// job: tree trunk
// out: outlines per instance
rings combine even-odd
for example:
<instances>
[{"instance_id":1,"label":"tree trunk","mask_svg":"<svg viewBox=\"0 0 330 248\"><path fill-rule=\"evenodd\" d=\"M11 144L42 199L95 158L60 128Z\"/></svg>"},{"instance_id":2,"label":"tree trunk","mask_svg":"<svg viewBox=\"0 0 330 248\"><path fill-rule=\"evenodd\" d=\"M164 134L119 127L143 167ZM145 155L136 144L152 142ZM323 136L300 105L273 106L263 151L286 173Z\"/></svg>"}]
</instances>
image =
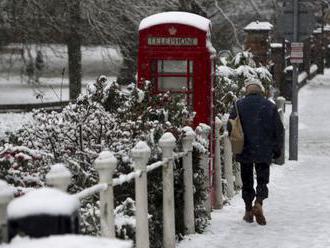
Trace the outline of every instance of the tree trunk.
<instances>
[{"instance_id":1,"label":"tree trunk","mask_svg":"<svg viewBox=\"0 0 330 248\"><path fill-rule=\"evenodd\" d=\"M131 48L129 44L127 44L121 47L121 52L123 57L123 61L120 70L117 82L122 85L128 84L136 81L135 76L137 68L136 63L136 51L137 47L132 47Z\"/></svg>"},{"instance_id":2,"label":"tree trunk","mask_svg":"<svg viewBox=\"0 0 330 248\"><path fill-rule=\"evenodd\" d=\"M82 69L81 62L82 58L81 53L81 38L79 30L80 22L81 18L80 17L80 0L73 0L69 6L70 10L71 31L69 36L67 40L68 55L69 77L69 94L70 100L74 100L78 97L81 92L81 87Z\"/></svg>"},{"instance_id":3,"label":"tree trunk","mask_svg":"<svg viewBox=\"0 0 330 248\"><path fill-rule=\"evenodd\" d=\"M81 58L81 43L79 39L75 39L73 35L71 40L70 38L67 44L68 51L69 77L69 94L70 100L74 100L78 97L81 92L81 79L82 75Z\"/></svg>"}]
</instances>

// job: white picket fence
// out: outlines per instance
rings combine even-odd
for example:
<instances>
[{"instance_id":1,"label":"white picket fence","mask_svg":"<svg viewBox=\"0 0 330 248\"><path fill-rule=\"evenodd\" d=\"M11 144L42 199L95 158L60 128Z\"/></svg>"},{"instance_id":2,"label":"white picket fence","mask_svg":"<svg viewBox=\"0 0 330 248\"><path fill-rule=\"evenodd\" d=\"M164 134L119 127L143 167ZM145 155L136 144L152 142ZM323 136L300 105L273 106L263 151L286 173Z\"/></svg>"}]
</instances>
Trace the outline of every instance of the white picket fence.
<instances>
[{"instance_id":1,"label":"white picket fence","mask_svg":"<svg viewBox=\"0 0 330 248\"><path fill-rule=\"evenodd\" d=\"M163 202L163 248L175 248L175 220L173 167L175 159L182 158L184 171L184 197L183 210L184 216L185 234L191 234L195 232L192 155L193 145L197 135L208 143L207 139L210 129L206 125L202 125L196 129L196 133L189 127L184 128L185 134L182 141L183 151L175 154L176 140L172 133L165 133L159 141L159 145L162 150L162 160L152 164L147 165L150 155L150 149L146 143L142 141L138 142L132 150L131 153L134 163L134 172L126 175L122 175L118 178L113 178L113 173L117 165L117 161L112 152L108 151L101 152L95 162L96 171L98 171L100 180L98 184L86 189L74 195L80 199L84 198L96 193L100 193L100 208L101 230L102 236L111 238L115 238L114 202L113 187L135 179L136 221L136 248L149 248L148 217L147 182L147 173L157 168L162 167ZM220 142L224 147L224 176L227 183L227 197L232 197L234 194L234 177L232 167L232 155L230 142L226 131L224 135L220 136L220 130L222 126L222 122L217 118L215 125L215 156L213 168L215 172L214 178L215 190L215 202L214 207L218 209L223 207L222 170L222 165L220 157ZM51 170L46 177L48 184L65 191L71 182L71 173L63 166L55 165ZM4 184L0 184L0 226L3 236L2 240L6 240L7 221L6 216L6 208L12 198L12 191L8 190L8 185ZM201 159L202 166L206 176L209 172L209 154L205 153ZM207 199L205 203L205 208L211 211L211 200ZM209 182L206 182L206 186L209 187ZM235 178L240 176L238 172Z\"/></svg>"}]
</instances>

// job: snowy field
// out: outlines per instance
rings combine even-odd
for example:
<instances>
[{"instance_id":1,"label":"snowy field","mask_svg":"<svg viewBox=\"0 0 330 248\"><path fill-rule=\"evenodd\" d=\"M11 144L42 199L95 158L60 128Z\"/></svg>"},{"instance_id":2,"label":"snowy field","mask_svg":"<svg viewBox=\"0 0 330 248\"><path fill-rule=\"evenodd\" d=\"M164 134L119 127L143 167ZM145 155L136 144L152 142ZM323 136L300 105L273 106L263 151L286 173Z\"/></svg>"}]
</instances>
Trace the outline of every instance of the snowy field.
<instances>
[{"instance_id":1,"label":"snowy field","mask_svg":"<svg viewBox=\"0 0 330 248\"><path fill-rule=\"evenodd\" d=\"M31 46L32 57L35 58L36 51L41 50L44 57L45 64L40 81L40 85L32 84L27 83L27 77L22 74L24 70L24 64L21 55L17 54L12 55L8 54L1 54L0 59L0 104L14 104L35 103L68 100L69 96L68 83L69 85L68 75L67 52L66 47L62 45L51 45L47 46ZM101 74L108 76L114 80L121 62L121 55L116 49L97 46L93 47L82 47L82 82L83 88L90 82L95 80ZM12 44L12 47L21 47L17 44ZM61 77L64 68L64 78ZM29 57L25 54L26 59Z\"/></svg>"},{"instance_id":2,"label":"snowy field","mask_svg":"<svg viewBox=\"0 0 330 248\"><path fill-rule=\"evenodd\" d=\"M19 76L11 76L8 78L3 76L3 74L0 74L0 104L14 104L35 103L50 102L65 101L69 100L69 86L68 78L64 78L63 82L61 78L50 78L42 77L40 80L40 85L35 85L29 84L22 82ZM85 93L86 89L86 85L91 82L95 82L96 77L87 76L82 79L82 93ZM109 81L114 81L117 77L108 76Z\"/></svg>"},{"instance_id":3,"label":"snowy field","mask_svg":"<svg viewBox=\"0 0 330 248\"><path fill-rule=\"evenodd\" d=\"M242 219L244 212L244 205L240 195L236 195L231 201L230 205L220 210L213 211L211 224L205 234L197 235L191 235L178 245L179 248L198 248L202 247L215 248L320 248L330 248L330 196L329 191L330 185L329 181L330 169L330 118L329 114L330 106L330 70L327 70L324 76L320 75L315 78L299 92L299 162L287 161L284 166L272 166L271 171L269 199L264 202L264 211L268 222L266 226L260 226L255 223L251 224L245 223ZM290 113L289 107L286 114Z\"/></svg>"},{"instance_id":4,"label":"snowy field","mask_svg":"<svg viewBox=\"0 0 330 248\"><path fill-rule=\"evenodd\" d=\"M124 241L115 239L99 238L94 237L79 235L63 235L57 236L55 235L48 238L32 239L26 237L22 238L18 237L14 238L10 244L0 244L0 248L59 248L57 247L64 248L102 248L106 247L119 248L132 248L133 246L131 241Z\"/></svg>"}]
</instances>

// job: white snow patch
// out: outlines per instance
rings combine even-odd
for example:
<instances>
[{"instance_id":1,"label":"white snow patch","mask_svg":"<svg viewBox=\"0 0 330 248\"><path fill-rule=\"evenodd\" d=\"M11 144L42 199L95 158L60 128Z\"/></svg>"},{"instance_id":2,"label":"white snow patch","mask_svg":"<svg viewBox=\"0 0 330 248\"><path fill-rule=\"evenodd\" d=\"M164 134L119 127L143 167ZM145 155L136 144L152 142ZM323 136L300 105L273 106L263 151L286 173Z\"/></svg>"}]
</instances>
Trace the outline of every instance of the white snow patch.
<instances>
[{"instance_id":1,"label":"white snow patch","mask_svg":"<svg viewBox=\"0 0 330 248\"><path fill-rule=\"evenodd\" d=\"M219 66L218 69L219 76L223 77L232 78L230 77L235 77L237 73L236 73L235 69L230 68L232 67L224 66Z\"/></svg>"},{"instance_id":2,"label":"white snow patch","mask_svg":"<svg viewBox=\"0 0 330 248\"><path fill-rule=\"evenodd\" d=\"M181 130L183 130L186 136L193 136L194 137L196 135L192 128L190 126L186 126Z\"/></svg>"},{"instance_id":3,"label":"white snow patch","mask_svg":"<svg viewBox=\"0 0 330 248\"><path fill-rule=\"evenodd\" d=\"M237 71L238 75L241 75L248 79L254 78L253 79L257 78L257 75L255 69L247 65L242 65L240 66L236 69L236 73Z\"/></svg>"},{"instance_id":4,"label":"white snow patch","mask_svg":"<svg viewBox=\"0 0 330 248\"><path fill-rule=\"evenodd\" d=\"M13 199L14 192L13 188L7 184L8 183L0 179L0 204L3 203L7 203L12 197Z\"/></svg>"},{"instance_id":5,"label":"white snow patch","mask_svg":"<svg viewBox=\"0 0 330 248\"><path fill-rule=\"evenodd\" d=\"M65 164L61 163L59 163L52 166L51 165L51 170L49 172L46 176L47 180L52 180L52 179L61 177L64 178L71 178L72 176L72 175L69 169L66 168Z\"/></svg>"},{"instance_id":6,"label":"white snow patch","mask_svg":"<svg viewBox=\"0 0 330 248\"><path fill-rule=\"evenodd\" d=\"M289 72L287 71L292 71L293 70L293 66L291 65L289 66L287 66L284 70L285 73Z\"/></svg>"},{"instance_id":7,"label":"white snow patch","mask_svg":"<svg viewBox=\"0 0 330 248\"><path fill-rule=\"evenodd\" d=\"M95 161L96 167L99 169L107 168L113 165L116 166L117 162L117 160L113 154L112 152L108 151L102 151L99 155Z\"/></svg>"},{"instance_id":8,"label":"white snow patch","mask_svg":"<svg viewBox=\"0 0 330 248\"><path fill-rule=\"evenodd\" d=\"M133 246L132 241L125 241L116 239L112 239L96 237L87 236L79 235L62 235L54 236L56 235L45 238L33 239L26 237L22 238L18 237L12 240L10 244L4 244L0 245L0 248L59 248L57 247L66 248L102 248L106 247L117 248L132 248Z\"/></svg>"},{"instance_id":9,"label":"white snow patch","mask_svg":"<svg viewBox=\"0 0 330 248\"><path fill-rule=\"evenodd\" d=\"M147 144L147 143L143 141L139 141L134 147L132 150L133 155L134 153L138 153L142 152L145 153L149 153L151 152L150 148Z\"/></svg>"},{"instance_id":10,"label":"white snow patch","mask_svg":"<svg viewBox=\"0 0 330 248\"><path fill-rule=\"evenodd\" d=\"M310 68L310 72L311 74L315 73L318 69L318 66L316 64L312 64Z\"/></svg>"},{"instance_id":11,"label":"white snow patch","mask_svg":"<svg viewBox=\"0 0 330 248\"><path fill-rule=\"evenodd\" d=\"M283 46L283 44L281 43L271 43L271 48L282 48Z\"/></svg>"},{"instance_id":12,"label":"white snow patch","mask_svg":"<svg viewBox=\"0 0 330 248\"><path fill-rule=\"evenodd\" d=\"M25 195L15 199L9 204L7 210L7 214L9 218L14 219L35 215L45 214L52 215L70 215L81 206L78 199L66 193L54 188L49 188L45 187L29 192Z\"/></svg>"},{"instance_id":13,"label":"white snow patch","mask_svg":"<svg viewBox=\"0 0 330 248\"><path fill-rule=\"evenodd\" d=\"M300 73L298 77L298 84L302 83L302 82L308 78L308 76L307 72L303 71L305 72Z\"/></svg>"},{"instance_id":14,"label":"white snow patch","mask_svg":"<svg viewBox=\"0 0 330 248\"><path fill-rule=\"evenodd\" d=\"M161 146L165 146L169 144L171 145L175 145L176 139L172 133L168 132L167 132L163 134L159 141L159 145Z\"/></svg>"},{"instance_id":15,"label":"white snow patch","mask_svg":"<svg viewBox=\"0 0 330 248\"><path fill-rule=\"evenodd\" d=\"M211 55L210 57L211 59L215 57L216 55L216 49L214 48L210 39L210 37L207 37L206 44L206 46L208 50Z\"/></svg>"},{"instance_id":16,"label":"white snow patch","mask_svg":"<svg viewBox=\"0 0 330 248\"><path fill-rule=\"evenodd\" d=\"M254 21L256 22L252 22L245 27L244 29L245 31L256 30L265 31L269 31L273 29L273 25L268 22L264 22Z\"/></svg>"},{"instance_id":17,"label":"white snow patch","mask_svg":"<svg viewBox=\"0 0 330 248\"><path fill-rule=\"evenodd\" d=\"M165 24L181 24L191 26L204 31L207 32L209 31L211 22L210 20L206 18L192 13L176 11L172 11L168 12L165 12L152 15L143 19L140 24L139 26L139 30L142 30L156 25Z\"/></svg>"}]
</instances>

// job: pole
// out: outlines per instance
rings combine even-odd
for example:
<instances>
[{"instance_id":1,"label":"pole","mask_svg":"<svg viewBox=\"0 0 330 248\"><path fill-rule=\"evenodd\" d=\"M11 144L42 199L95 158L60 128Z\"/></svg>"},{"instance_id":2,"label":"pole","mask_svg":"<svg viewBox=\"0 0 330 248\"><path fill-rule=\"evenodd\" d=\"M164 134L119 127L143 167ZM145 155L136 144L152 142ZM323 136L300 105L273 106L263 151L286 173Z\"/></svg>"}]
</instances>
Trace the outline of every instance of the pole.
<instances>
[{"instance_id":1,"label":"pole","mask_svg":"<svg viewBox=\"0 0 330 248\"><path fill-rule=\"evenodd\" d=\"M292 90L292 111L290 117L290 125L289 148L289 160L298 160L298 105L298 91L297 87L298 73L298 68L296 63L294 63L293 66ZM298 40L298 24L299 26L298 19L298 0L292 0L293 6L293 42L297 42Z\"/></svg>"}]
</instances>

